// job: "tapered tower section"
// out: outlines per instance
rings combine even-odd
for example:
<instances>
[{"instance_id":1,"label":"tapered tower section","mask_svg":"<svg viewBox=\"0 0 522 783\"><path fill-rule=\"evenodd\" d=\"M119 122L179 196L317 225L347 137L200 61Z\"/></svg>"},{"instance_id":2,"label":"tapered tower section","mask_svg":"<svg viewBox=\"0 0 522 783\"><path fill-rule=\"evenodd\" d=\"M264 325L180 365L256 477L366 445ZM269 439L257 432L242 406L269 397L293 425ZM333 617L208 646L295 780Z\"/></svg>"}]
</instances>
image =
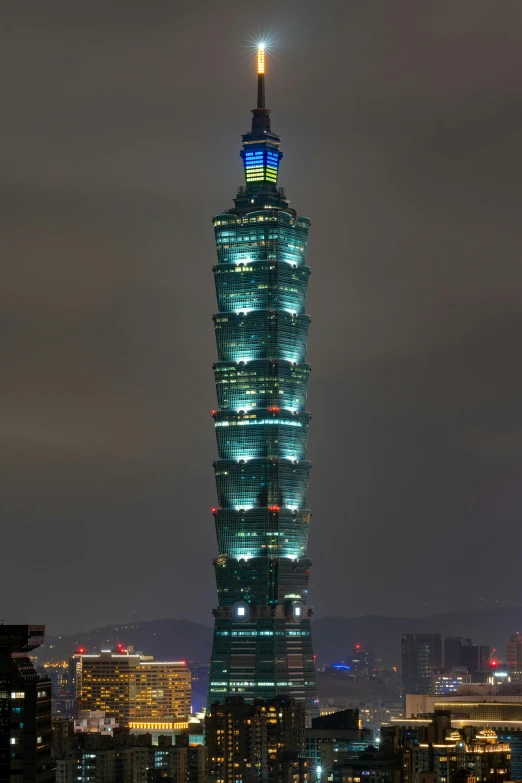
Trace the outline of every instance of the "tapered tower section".
<instances>
[{"instance_id":1,"label":"tapered tower section","mask_svg":"<svg viewBox=\"0 0 522 783\"><path fill-rule=\"evenodd\" d=\"M214 513L219 556L214 560L218 593L209 687L209 704L236 692L249 700L287 694L305 702L309 719L317 712L316 683L310 624L311 608L307 607L308 583L311 562L306 553L311 513L306 503L310 463L305 459L310 415L305 409L310 366L306 362L306 345L310 319L306 312L306 295L310 270L305 261L309 220L296 214L277 183L281 158L280 139L271 129L269 110L265 108L265 52L261 46L258 52L258 98L250 132L242 136L245 183L238 191L234 207L213 219L218 263L214 267L218 312L214 317L218 359L214 367L218 405L213 415L217 439L218 460L214 463L218 500Z\"/></svg>"}]
</instances>

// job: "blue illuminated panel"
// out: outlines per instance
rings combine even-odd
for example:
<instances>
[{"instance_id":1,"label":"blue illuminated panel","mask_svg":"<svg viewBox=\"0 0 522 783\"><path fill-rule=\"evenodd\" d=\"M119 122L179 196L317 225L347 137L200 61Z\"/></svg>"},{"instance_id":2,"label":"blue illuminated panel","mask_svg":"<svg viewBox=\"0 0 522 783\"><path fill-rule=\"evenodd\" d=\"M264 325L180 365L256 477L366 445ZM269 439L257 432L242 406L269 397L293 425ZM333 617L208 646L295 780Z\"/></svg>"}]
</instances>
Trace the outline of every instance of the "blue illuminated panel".
<instances>
[{"instance_id":1,"label":"blue illuminated panel","mask_svg":"<svg viewBox=\"0 0 522 783\"><path fill-rule=\"evenodd\" d=\"M265 147L260 148L244 150L242 154L245 172L245 178L247 183L260 182L271 182L275 184L277 181L279 162L282 154L276 150L272 150Z\"/></svg>"}]
</instances>

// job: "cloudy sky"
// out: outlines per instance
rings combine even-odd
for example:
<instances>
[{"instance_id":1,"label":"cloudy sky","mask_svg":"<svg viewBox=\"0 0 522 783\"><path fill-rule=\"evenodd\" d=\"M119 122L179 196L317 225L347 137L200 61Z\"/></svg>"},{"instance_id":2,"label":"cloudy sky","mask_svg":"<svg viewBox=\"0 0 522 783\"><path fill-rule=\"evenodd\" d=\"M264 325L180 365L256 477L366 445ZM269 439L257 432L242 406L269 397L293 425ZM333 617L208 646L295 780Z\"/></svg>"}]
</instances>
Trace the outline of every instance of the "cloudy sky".
<instances>
[{"instance_id":1,"label":"cloudy sky","mask_svg":"<svg viewBox=\"0 0 522 783\"><path fill-rule=\"evenodd\" d=\"M3 532L0 553L1 620L45 622L54 633L136 618L186 617L210 624L216 599L212 563L216 545L210 508L215 503L212 363L215 358L212 216L229 207L241 178L240 134L248 129L257 86L250 41L262 34L274 43L267 74L267 102L285 154L280 181L298 212L312 218L309 358L313 367L308 406L313 418L310 438L313 584L315 615L375 613L410 615L519 602L522 499L522 224L522 6L518 0L393 0L263 0L43 3L3 3L0 12L0 345L0 504Z\"/></svg>"}]
</instances>

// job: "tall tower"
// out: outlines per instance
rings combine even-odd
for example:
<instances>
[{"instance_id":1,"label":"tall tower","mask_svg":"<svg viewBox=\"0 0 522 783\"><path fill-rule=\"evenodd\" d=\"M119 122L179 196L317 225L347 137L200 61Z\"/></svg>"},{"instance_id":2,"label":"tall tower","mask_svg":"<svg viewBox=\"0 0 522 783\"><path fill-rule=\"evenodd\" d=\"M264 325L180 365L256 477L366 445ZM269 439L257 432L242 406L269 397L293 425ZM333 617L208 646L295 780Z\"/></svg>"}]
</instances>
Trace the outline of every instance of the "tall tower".
<instances>
[{"instance_id":1,"label":"tall tower","mask_svg":"<svg viewBox=\"0 0 522 783\"><path fill-rule=\"evenodd\" d=\"M308 719L318 712L310 622L311 609L306 606L311 562L306 553L311 513L306 504L310 462L305 459L310 416L305 407L310 365L304 362L310 317L304 313L310 268L304 264L310 219L297 216L277 183L280 159L280 137L271 130L270 112L265 106L265 47L260 47L257 53L258 93L250 132L242 136L242 157L246 184L239 187L234 207L213 218L218 261L214 267L218 312L214 317L218 358L214 367L218 407L213 413L219 459L214 463L218 500L214 513L219 556L214 560L219 604L213 612L215 620L208 703L222 702L227 695L240 694L248 701L285 694L305 702Z\"/></svg>"}]
</instances>

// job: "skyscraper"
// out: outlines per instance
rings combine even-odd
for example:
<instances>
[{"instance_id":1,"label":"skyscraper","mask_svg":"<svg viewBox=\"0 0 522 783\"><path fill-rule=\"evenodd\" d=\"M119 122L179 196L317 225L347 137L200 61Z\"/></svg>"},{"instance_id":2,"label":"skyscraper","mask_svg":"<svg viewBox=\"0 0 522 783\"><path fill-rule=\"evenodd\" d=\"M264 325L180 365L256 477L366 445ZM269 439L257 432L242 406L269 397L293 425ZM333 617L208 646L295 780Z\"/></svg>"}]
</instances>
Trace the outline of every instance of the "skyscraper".
<instances>
[{"instance_id":1,"label":"skyscraper","mask_svg":"<svg viewBox=\"0 0 522 783\"><path fill-rule=\"evenodd\" d=\"M443 667L444 658L443 651L443 638L441 634L403 634L401 642L402 688L403 701L407 693L416 694L431 694L432 686L432 675L434 671Z\"/></svg>"},{"instance_id":2,"label":"skyscraper","mask_svg":"<svg viewBox=\"0 0 522 783\"><path fill-rule=\"evenodd\" d=\"M510 668L512 670L516 672L522 672L522 635L518 632L510 636L506 648L506 658L507 664Z\"/></svg>"},{"instance_id":3,"label":"skyscraper","mask_svg":"<svg viewBox=\"0 0 522 783\"><path fill-rule=\"evenodd\" d=\"M45 630L44 625L0 625L0 781L11 781L15 783L40 783L55 781L51 758L51 679L39 678L29 656L32 651L43 643Z\"/></svg>"},{"instance_id":4,"label":"skyscraper","mask_svg":"<svg viewBox=\"0 0 522 783\"><path fill-rule=\"evenodd\" d=\"M214 463L218 498L214 513L219 555L215 562L218 597L209 685L209 703L221 701L229 694L241 694L246 701L286 694L304 702L310 718L317 710L316 685L307 595L310 564L306 549L311 515L305 504L311 463L305 459L310 415L305 408L310 365L304 361L310 317L304 312L310 268L304 264L310 219L297 216L277 183L280 159L280 137L271 130L270 112L265 106L265 50L258 48L258 94L250 132L242 135L245 185L240 186L233 207L213 219L218 261L214 267L218 312L214 317L218 359L214 367L219 409L213 412L219 459Z\"/></svg>"}]
</instances>

